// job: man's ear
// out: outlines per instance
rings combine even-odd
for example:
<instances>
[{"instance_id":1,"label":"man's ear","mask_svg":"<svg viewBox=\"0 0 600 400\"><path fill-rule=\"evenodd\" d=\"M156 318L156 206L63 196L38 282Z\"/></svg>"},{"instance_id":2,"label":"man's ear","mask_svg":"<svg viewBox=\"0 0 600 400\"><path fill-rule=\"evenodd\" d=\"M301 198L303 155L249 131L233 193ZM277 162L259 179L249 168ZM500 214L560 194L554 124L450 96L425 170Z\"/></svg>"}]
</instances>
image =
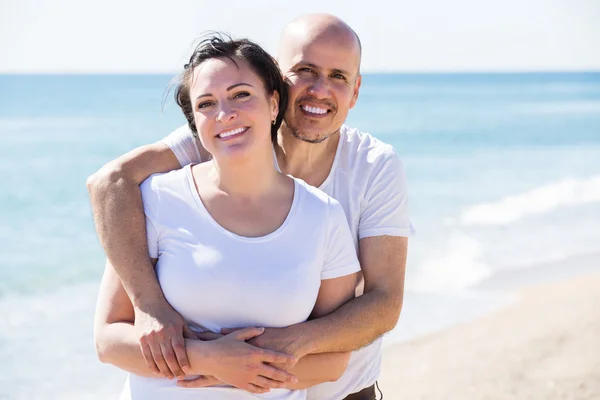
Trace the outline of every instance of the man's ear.
<instances>
[{"instance_id":1,"label":"man's ear","mask_svg":"<svg viewBox=\"0 0 600 400\"><path fill-rule=\"evenodd\" d=\"M353 95L350 103L350 107L348 108L352 109L355 105L358 99L360 89L362 81L362 76L360 75L359 74L355 82L353 90Z\"/></svg>"}]
</instances>

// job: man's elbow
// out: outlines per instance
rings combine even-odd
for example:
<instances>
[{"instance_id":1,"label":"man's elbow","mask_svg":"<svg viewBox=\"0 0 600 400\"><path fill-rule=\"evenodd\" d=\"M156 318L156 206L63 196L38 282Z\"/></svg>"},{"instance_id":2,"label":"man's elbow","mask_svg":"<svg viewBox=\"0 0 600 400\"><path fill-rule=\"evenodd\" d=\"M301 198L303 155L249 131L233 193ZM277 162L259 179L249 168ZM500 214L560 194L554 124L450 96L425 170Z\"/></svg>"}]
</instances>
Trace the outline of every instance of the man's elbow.
<instances>
[{"instance_id":1,"label":"man's elbow","mask_svg":"<svg viewBox=\"0 0 600 400\"><path fill-rule=\"evenodd\" d=\"M388 305L387 310L387 318L382 318L383 325L382 327L383 331L381 334L387 333L388 332L395 328L399 320L403 304L403 295L389 295L387 301Z\"/></svg>"},{"instance_id":2,"label":"man's elbow","mask_svg":"<svg viewBox=\"0 0 600 400\"><path fill-rule=\"evenodd\" d=\"M93 206L95 201L101 201L112 193L123 191L128 191L132 185L139 186L141 183L129 175L119 164L113 163L109 163L87 178L86 185Z\"/></svg>"}]
</instances>

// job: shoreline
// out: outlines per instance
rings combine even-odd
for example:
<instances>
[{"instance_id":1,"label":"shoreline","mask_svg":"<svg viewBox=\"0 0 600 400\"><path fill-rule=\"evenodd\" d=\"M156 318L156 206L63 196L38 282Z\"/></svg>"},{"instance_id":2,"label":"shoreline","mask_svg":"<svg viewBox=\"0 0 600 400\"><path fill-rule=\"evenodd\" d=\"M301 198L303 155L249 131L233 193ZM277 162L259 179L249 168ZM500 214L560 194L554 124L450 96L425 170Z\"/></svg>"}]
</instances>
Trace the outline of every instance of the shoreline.
<instances>
[{"instance_id":1,"label":"shoreline","mask_svg":"<svg viewBox=\"0 0 600 400\"><path fill-rule=\"evenodd\" d=\"M557 281L547 282L517 290L517 300L509 305L472 320L432 333L421 335L405 342L385 346L380 383L384 394L387 398L424 399L570 399L584 400L600 398L600 274L596 271Z\"/></svg>"}]
</instances>

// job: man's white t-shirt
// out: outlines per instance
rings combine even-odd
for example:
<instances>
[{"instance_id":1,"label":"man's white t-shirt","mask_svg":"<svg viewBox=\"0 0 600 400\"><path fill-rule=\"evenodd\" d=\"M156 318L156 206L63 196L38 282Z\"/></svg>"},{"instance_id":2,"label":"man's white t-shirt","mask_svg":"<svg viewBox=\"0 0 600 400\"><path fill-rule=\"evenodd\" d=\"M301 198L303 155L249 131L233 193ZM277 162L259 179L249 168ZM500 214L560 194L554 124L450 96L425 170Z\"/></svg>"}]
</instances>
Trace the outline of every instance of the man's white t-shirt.
<instances>
[{"instance_id":1,"label":"man's white t-shirt","mask_svg":"<svg viewBox=\"0 0 600 400\"><path fill-rule=\"evenodd\" d=\"M272 233L259 237L243 237L226 230L213 219L204 206L196 190L191 171L191 166L187 164L183 169L152 176L142 183L141 189L146 219L149 253L152 258L158 258L156 269L157 277L166 298L191 326L215 332L228 327L284 327L306 321L314 307L322 280L348 275L361 270L352 243L351 234L341 205L326 194L298 179L294 179L294 197L289 213L282 225ZM258 396L232 387L214 387L193 389L177 387L174 380L142 377L130 373L123 398L150 400L216 399L221 400L259 398L295 400L306 399L306 390L273 389L270 393Z\"/></svg>"},{"instance_id":2,"label":"man's white t-shirt","mask_svg":"<svg viewBox=\"0 0 600 400\"><path fill-rule=\"evenodd\" d=\"M343 208L352 234L352 238L357 252L359 240L368 237L384 235L410 237L414 232L408 213L408 197L405 173L402 162L392 146L384 143L370 135L343 125L340 131L340 138L334 161L329 175L319 189L339 201ZM357 392L373 384L379 378L381 363L381 337L368 346L353 352L347 369L342 377L335 382L320 384L309 389L308 400L340 400L349 394ZM196 141L187 127L182 127L162 140L176 155L182 166L202 160L193 157L194 151L198 153Z\"/></svg>"}]
</instances>

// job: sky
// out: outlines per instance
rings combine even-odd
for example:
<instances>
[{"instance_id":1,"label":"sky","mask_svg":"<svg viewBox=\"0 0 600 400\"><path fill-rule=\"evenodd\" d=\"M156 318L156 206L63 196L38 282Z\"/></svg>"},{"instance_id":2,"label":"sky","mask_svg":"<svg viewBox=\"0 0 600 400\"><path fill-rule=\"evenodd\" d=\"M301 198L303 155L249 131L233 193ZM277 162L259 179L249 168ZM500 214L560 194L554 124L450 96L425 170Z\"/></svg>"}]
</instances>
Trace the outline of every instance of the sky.
<instances>
[{"instance_id":1,"label":"sky","mask_svg":"<svg viewBox=\"0 0 600 400\"><path fill-rule=\"evenodd\" d=\"M315 12L328 12L341 17L354 28L361 38L363 46L363 72L541 71L586 70L600 70L600 0L505 0L501 1L471 0L346 0L342 1L310 0L295 2L284 0L225 0L219 1L189 0L108 0L92 2L77 0L0 0L0 73L176 73L181 69L197 37L207 30L218 30L255 40L273 54L276 50L280 33L287 22L300 15Z\"/></svg>"}]
</instances>

